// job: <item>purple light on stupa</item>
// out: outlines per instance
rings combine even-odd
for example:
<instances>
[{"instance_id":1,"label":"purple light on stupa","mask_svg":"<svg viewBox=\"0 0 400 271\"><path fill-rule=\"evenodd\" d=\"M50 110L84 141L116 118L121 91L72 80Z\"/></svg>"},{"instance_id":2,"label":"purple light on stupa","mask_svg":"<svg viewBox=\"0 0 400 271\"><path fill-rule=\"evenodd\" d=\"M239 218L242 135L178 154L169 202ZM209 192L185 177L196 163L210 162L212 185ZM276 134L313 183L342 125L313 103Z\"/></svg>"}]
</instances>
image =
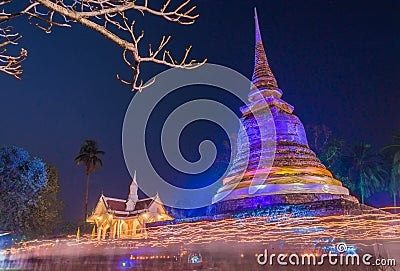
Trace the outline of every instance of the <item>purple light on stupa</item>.
<instances>
[{"instance_id":1,"label":"purple light on stupa","mask_svg":"<svg viewBox=\"0 0 400 271\"><path fill-rule=\"evenodd\" d=\"M248 96L249 103L241 108L242 115L241 119L242 127L238 133L237 150L234 155L235 159L230 166L228 173L223 180L223 185L214 197L212 202L219 203L235 200L258 197L270 197L281 198L285 195L296 194L301 202L321 200L332 198L345 198L352 201L358 201L353 197L349 196L348 188L343 187L341 182L333 177L332 173L321 163L309 146L303 124L297 116L293 113L294 107L281 99L283 94L271 69L263 44L256 9L255 11L255 60L251 86ZM269 148L263 146L274 146L275 153L268 152ZM276 199L264 199L263 202L275 202ZM271 131L271 120L276 131ZM267 107L269 115L262 109Z\"/></svg>"}]
</instances>

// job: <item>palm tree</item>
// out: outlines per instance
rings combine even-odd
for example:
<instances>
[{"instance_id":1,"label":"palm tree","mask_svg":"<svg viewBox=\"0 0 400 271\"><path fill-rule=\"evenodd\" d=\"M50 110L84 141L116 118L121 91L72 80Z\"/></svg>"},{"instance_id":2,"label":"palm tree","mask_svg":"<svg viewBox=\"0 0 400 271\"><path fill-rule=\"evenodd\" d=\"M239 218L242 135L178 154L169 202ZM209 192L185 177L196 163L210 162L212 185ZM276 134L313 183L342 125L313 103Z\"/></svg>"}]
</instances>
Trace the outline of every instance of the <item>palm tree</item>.
<instances>
[{"instance_id":1,"label":"palm tree","mask_svg":"<svg viewBox=\"0 0 400 271\"><path fill-rule=\"evenodd\" d=\"M393 207L397 208L396 199L397 196L400 192L400 151L399 149L394 156L391 171L391 176L389 185L389 189L393 197Z\"/></svg>"},{"instance_id":2,"label":"palm tree","mask_svg":"<svg viewBox=\"0 0 400 271\"><path fill-rule=\"evenodd\" d=\"M90 174L96 171L99 165L103 168L103 163L99 156L105 154L105 151L99 150L97 142L88 138L81 147L79 152L77 156L76 156L74 160L78 165L83 164L84 166L84 170L86 177L86 185L85 202L85 206L84 221L86 221L87 215L87 211L89 192L89 184Z\"/></svg>"},{"instance_id":3,"label":"palm tree","mask_svg":"<svg viewBox=\"0 0 400 271\"><path fill-rule=\"evenodd\" d=\"M393 198L393 207L397 207L396 201L396 197L400 194L400 132L398 135L394 135L393 138L395 142L396 143L388 145L383 148L382 147L382 152L384 152L386 156L390 158L391 162L390 178L389 187L389 192L392 194Z\"/></svg>"},{"instance_id":4,"label":"palm tree","mask_svg":"<svg viewBox=\"0 0 400 271\"><path fill-rule=\"evenodd\" d=\"M381 160L381 156L373 151L370 144L363 143L359 143L347 149L347 154L343 157L349 166L349 175L352 180L355 184L356 189L356 193L361 196L361 203L364 204L366 198L370 196L375 190L380 188L384 181L384 177L387 173L382 165Z\"/></svg>"}]
</instances>

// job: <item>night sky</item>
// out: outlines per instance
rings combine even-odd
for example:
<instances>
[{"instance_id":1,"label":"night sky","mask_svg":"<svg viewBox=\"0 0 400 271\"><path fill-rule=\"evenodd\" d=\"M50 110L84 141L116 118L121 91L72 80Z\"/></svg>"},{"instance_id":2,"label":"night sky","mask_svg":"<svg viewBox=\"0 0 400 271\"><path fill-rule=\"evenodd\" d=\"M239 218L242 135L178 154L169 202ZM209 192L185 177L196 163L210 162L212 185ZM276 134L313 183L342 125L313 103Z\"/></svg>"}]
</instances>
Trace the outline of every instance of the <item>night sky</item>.
<instances>
[{"instance_id":1,"label":"night sky","mask_svg":"<svg viewBox=\"0 0 400 271\"><path fill-rule=\"evenodd\" d=\"M321 1L191 1L197 5L200 17L193 26L178 25L148 14L143 17L136 12L138 30L145 29L145 37L142 42L144 50L149 43L157 44L164 33L173 35L168 48L179 58L187 45L193 44L192 57L197 59L208 58L209 62L226 66L236 70L250 78L253 69L254 51L254 31L253 8L257 7L262 35L272 69L284 94L283 99L296 107L295 111L305 126L313 124L325 124L333 130L334 135L350 141L367 141L378 147L389 143L395 130L400 128L400 30L400 1ZM115 79L117 73L128 77L129 71L121 57L122 50L99 34L77 25L70 28L55 28L51 34L47 34L27 23L26 18L20 18L13 24L22 35L21 46L29 51L29 58L24 64L24 73L22 82L0 73L0 145L16 145L54 165L60 170L62 197L66 204L64 220L72 220L82 217L85 179L82 167L77 167L73 160L85 138L94 138L106 153L103 159L105 167L92 176L89 205L91 209L102 191L107 195L123 198L127 196L130 178L123 159L121 144L121 132L125 112L134 93ZM142 74L147 80L167 67L152 64L142 65ZM380 204L390 203L390 199L381 198ZM162 1L151 1L157 9Z\"/></svg>"}]
</instances>

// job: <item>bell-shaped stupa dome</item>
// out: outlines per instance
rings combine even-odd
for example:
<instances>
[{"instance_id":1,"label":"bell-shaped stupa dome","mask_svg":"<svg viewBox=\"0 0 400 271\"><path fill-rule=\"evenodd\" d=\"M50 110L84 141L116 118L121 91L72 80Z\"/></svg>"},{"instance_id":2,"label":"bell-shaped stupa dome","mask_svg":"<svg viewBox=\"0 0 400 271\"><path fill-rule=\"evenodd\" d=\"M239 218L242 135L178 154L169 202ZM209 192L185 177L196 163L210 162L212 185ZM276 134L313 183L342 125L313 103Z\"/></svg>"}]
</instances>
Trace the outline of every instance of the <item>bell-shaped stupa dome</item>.
<instances>
[{"instance_id":1,"label":"bell-shaped stupa dome","mask_svg":"<svg viewBox=\"0 0 400 271\"><path fill-rule=\"evenodd\" d=\"M223 184L213 199L213 203L224 201L274 195L286 195L295 194L295 198L310 200L310 194L314 195L316 200L334 195L352 200L357 200L350 196L347 188L343 187L341 182L333 177L332 173L321 163L309 146L303 124L297 116L293 113L294 107L281 99L283 94L270 67L262 40L256 10L255 12L255 25L256 35L254 72L252 78L252 83L248 96L249 104L241 108L242 116L241 121L242 127L239 131L236 151L233 162L230 166L228 173L223 180ZM269 201L282 202L282 196L275 199L271 196ZM259 108L268 108L267 113ZM274 151L268 151L273 145ZM271 133L272 126L276 128Z\"/></svg>"}]
</instances>

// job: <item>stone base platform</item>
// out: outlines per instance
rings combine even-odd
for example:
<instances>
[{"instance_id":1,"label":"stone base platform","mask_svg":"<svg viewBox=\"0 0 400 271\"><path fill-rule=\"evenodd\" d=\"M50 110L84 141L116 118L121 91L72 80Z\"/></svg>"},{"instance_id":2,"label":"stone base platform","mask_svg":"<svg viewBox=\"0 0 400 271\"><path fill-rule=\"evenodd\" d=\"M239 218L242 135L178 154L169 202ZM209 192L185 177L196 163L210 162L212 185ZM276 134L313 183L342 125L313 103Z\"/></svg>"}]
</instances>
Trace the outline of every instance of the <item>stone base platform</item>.
<instances>
[{"instance_id":1,"label":"stone base platform","mask_svg":"<svg viewBox=\"0 0 400 271\"><path fill-rule=\"evenodd\" d=\"M173 220L156 222L147 224L147 229L167 225L175 225L188 222L187 226L190 227L190 223L196 223L202 221L208 221L212 222L227 219L232 219L252 217L268 217L267 222L279 221L285 218L321 217L349 215L357 217L361 215L363 219L369 218L373 220L376 219L376 215L381 218L383 216L393 217L393 214L368 205L362 204L353 196L347 195L317 194L307 193L300 194L295 192L294 194L268 195L223 201L218 202L208 206L206 215L181 218L177 218Z\"/></svg>"},{"instance_id":2,"label":"stone base platform","mask_svg":"<svg viewBox=\"0 0 400 271\"><path fill-rule=\"evenodd\" d=\"M259 217L269 217L267 222L279 221L284 218L321 217L348 215L356 216L361 215L364 219L369 217L373 220L376 219L376 215L382 215L390 217L394 215L384 211L364 204L360 204L354 196L345 195L313 194L289 194L285 195L273 195L234 200L224 201L208 206L207 215L177 219L169 221L157 222L147 224L148 229L149 228L167 225L186 223L189 227L191 222L208 221L215 221L234 218Z\"/></svg>"},{"instance_id":3,"label":"stone base platform","mask_svg":"<svg viewBox=\"0 0 400 271\"><path fill-rule=\"evenodd\" d=\"M348 195L336 195L320 193L322 194L303 193L305 194L297 193L285 194L267 195L237 199L222 201L213 204L208 207L207 214L210 215L216 215L230 213L239 213L245 211L275 208L275 207L293 205L300 207L300 205L304 207L305 210L314 208L318 206L322 208L320 214L324 216L324 206L328 206L336 201L335 205L339 204L337 202L344 203L337 207L342 210L337 210L336 214L345 214L346 209L354 209L352 210L361 209L360 204L355 197ZM364 208L371 208L380 211L380 210L364 205ZM327 212L327 215L331 215L333 212ZM346 208L340 208L344 206L346 204Z\"/></svg>"}]
</instances>

